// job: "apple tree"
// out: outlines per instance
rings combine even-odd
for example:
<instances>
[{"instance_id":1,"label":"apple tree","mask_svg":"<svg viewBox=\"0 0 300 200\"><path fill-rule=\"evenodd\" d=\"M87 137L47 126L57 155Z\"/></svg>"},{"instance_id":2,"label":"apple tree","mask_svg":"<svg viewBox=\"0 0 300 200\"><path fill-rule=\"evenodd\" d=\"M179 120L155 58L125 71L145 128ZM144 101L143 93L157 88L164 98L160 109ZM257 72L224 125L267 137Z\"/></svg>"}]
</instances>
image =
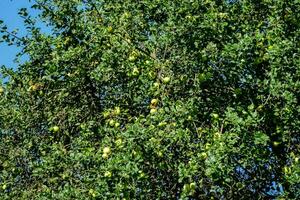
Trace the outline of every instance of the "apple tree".
<instances>
[{"instance_id":1,"label":"apple tree","mask_svg":"<svg viewBox=\"0 0 300 200\"><path fill-rule=\"evenodd\" d=\"M20 35L1 20L1 41L22 48L16 59L28 56L27 61L19 62L17 70L4 65L1 69L0 111L0 199L237 199L300 199L300 193L300 42L300 1L246 0L171 0L114 1L106 0L34 0L32 7L40 12L35 18L24 8L19 11L27 31L26 35ZM44 32L38 27L41 22L51 28L51 32Z\"/></svg>"}]
</instances>

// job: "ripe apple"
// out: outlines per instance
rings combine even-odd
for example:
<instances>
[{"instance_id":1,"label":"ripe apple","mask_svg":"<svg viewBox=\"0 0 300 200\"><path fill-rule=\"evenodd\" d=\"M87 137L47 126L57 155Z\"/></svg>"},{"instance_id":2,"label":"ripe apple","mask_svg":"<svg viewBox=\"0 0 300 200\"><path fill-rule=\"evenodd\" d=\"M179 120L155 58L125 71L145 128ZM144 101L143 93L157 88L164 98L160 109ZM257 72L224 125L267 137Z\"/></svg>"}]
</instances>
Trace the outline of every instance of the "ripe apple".
<instances>
[{"instance_id":1,"label":"ripe apple","mask_svg":"<svg viewBox=\"0 0 300 200\"><path fill-rule=\"evenodd\" d=\"M162 79L165 84L166 82L166 84L170 82L171 78L170 80L170 77L165 77Z\"/></svg>"},{"instance_id":2,"label":"ripe apple","mask_svg":"<svg viewBox=\"0 0 300 200\"><path fill-rule=\"evenodd\" d=\"M110 156L108 154L104 153L103 152L102 157L104 159L106 159Z\"/></svg>"},{"instance_id":3,"label":"ripe apple","mask_svg":"<svg viewBox=\"0 0 300 200\"><path fill-rule=\"evenodd\" d=\"M111 151L110 147L104 147L103 150L103 154L110 154L111 152Z\"/></svg>"},{"instance_id":4,"label":"ripe apple","mask_svg":"<svg viewBox=\"0 0 300 200\"><path fill-rule=\"evenodd\" d=\"M158 104L158 99L152 99L151 102L152 105L155 106Z\"/></svg>"},{"instance_id":5,"label":"ripe apple","mask_svg":"<svg viewBox=\"0 0 300 200\"><path fill-rule=\"evenodd\" d=\"M157 109L153 108L150 110L150 114L153 114L157 112Z\"/></svg>"}]
</instances>

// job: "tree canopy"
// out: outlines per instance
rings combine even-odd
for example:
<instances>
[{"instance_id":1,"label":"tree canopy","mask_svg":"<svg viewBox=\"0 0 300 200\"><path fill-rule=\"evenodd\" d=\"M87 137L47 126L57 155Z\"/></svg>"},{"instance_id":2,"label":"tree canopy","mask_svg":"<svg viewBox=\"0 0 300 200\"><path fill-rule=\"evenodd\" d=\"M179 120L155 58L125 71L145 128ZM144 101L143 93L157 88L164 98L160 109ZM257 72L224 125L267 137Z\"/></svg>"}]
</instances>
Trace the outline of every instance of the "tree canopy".
<instances>
[{"instance_id":1,"label":"tree canopy","mask_svg":"<svg viewBox=\"0 0 300 200\"><path fill-rule=\"evenodd\" d=\"M188 199L300 199L300 193L300 22L300 1L252 0L69 0L35 0L32 7L40 11L39 17L34 17L24 8L19 11L27 30L27 35L21 36L1 20L1 42L22 47L17 59L24 55L28 56L28 60L21 62L16 70L3 66L1 70L0 111L0 199ZM51 28L51 33L45 33L37 26L41 21Z\"/></svg>"}]
</instances>

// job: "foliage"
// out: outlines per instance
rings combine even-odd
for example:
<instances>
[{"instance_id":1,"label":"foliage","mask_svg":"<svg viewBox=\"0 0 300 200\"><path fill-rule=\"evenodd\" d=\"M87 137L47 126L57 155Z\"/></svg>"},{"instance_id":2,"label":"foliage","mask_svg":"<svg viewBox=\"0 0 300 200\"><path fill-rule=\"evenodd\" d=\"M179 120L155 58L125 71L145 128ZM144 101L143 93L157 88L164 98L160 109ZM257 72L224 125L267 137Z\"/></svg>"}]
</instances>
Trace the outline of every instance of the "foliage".
<instances>
[{"instance_id":1,"label":"foliage","mask_svg":"<svg viewBox=\"0 0 300 200\"><path fill-rule=\"evenodd\" d=\"M1 22L2 42L22 47L19 56L28 55L28 61L20 64L16 71L2 66L2 79L0 107L0 199L237 199L270 199L275 198L300 199L300 167L299 163L300 127L300 51L300 32L300 1L248 0L224 1L161 0L123 1L97 0L36 0L32 8L40 10L39 18L32 18L24 8L19 11L28 31L27 36L21 37ZM43 33L36 24L41 21L53 29L51 33Z\"/></svg>"}]
</instances>

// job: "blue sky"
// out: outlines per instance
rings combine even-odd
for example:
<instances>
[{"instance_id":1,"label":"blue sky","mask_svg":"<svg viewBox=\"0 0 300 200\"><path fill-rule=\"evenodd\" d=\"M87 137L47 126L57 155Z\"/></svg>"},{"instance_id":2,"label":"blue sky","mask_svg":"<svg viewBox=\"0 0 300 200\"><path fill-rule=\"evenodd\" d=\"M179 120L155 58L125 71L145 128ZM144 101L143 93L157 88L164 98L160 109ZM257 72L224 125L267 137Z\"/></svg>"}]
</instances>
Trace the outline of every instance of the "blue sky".
<instances>
[{"instance_id":1,"label":"blue sky","mask_svg":"<svg viewBox=\"0 0 300 200\"><path fill-rule=\"evenodd\" d=\"M14 29L19 28L20 32L20 36L26 34L23 24L22 20L17 14L19 9L24 7L29 8L31 4L30 4L29 0L0 0L0 19L3 20L10 30ZM6 44L2 43L0 45L0 66L4 65L15 68L17 66L16 65L13 61L17 52L19 51L19 49L13 46L7 46ZM32 13L37 11L31 10L29 11Z\"/></svg>"}]
</instances>

